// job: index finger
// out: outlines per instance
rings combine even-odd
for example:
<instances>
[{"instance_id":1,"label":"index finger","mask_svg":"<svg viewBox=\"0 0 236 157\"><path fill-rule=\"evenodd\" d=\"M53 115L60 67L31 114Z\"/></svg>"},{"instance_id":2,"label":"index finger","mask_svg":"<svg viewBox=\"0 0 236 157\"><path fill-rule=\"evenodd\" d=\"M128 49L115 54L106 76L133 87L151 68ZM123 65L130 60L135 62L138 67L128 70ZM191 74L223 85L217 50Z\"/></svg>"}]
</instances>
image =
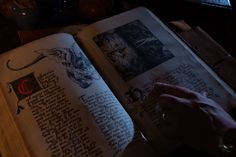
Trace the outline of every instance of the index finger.
<instances>
[{"instance_id":1,"label":"index finger","mask_svg":"<svg viewBox=\"0 0 236 157\"><path fill-rule=\"evenodd\" d=\"M157 82L154 87L151 93L152 95L156 94L154 95L159 96L162 94L166 94L173 95L177 97L184 98L193 98L197 96L198 94L198 93L183 87L162 83Z\"/></svg>"}]
</instances>

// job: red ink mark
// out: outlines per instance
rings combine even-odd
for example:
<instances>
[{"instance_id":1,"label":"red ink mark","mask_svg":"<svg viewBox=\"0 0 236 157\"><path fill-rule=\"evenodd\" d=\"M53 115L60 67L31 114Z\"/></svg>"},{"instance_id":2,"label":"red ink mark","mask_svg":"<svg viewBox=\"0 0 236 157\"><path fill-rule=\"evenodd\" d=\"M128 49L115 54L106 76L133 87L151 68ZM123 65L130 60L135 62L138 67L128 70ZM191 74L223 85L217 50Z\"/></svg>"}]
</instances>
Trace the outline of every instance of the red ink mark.
<instances>
[{"instance_id":1,"label":"red ink mark","mask_svg":"<svg viewBox=\"0 0 236 157\"><path fill-rule=\"evenodd\" d=\"M34 87L30 79L23 79L23 81L22 79L17 87L18 92L22 95L29 95L33 93L34 89Z\"/></svg>"}]
</instances>

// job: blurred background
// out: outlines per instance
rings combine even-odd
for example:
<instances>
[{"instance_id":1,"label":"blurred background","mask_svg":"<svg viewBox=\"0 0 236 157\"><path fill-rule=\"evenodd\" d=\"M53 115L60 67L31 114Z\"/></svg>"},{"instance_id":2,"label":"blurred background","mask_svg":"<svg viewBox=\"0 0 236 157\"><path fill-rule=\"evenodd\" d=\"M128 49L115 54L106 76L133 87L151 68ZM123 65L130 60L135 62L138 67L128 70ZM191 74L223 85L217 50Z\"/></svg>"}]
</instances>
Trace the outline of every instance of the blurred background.
<instances>
[{"instance_id":1,"label":"blurred background","mask_svg":"<svg viewBox=\"0 0 236 157\"><path fill-rule=\"evenodd\" d=\"M232 56L236 57L235 31L235 9L234 11L235 1L221 0L0 0L0 53L16 47L20 45L20 42L17 33L18 30L35 30L49 28L60 27L77 24L88 24L136 7L139 6L144 6L150 9L165 22L176 20L183 20L191 26L199 26L203 29L231 54Z\"/></svg>"}]
</instances>

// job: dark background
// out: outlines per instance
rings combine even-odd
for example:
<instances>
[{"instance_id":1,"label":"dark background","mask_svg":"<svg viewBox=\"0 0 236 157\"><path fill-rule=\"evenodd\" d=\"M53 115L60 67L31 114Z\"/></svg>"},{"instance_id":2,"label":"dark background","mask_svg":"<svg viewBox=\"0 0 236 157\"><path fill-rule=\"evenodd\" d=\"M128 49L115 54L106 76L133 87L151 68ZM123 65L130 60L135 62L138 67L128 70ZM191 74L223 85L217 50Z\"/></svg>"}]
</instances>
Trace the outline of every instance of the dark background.
<instances>
[{"instance_id":1,"label":"dark background","mask_svg":"<svg viewBox=\"0 0 236 157\"><path fill-rule=\"evenodd\" d=\"M236 46L234 36L235 31L233 27L232 22L236 18L232 16L232 10L230 9L215 7L187 2L180 0L132 0L122 1L114 0L112 11L108 16L127 10L140 5L144 6L150 9L165 22L176 20L184 20L191 26L199 26L202 28L222 46L233 56L236 57ZM17 30L23 29L16 24L14 20L5 17L0 14L0 53L9 50L18 46L20 46L20 42L18 38ZM38 29L52 27L63 26L79 22L82 23L90 23L95 21L89 21L84 18L78 18L78 12L73 12L72 14L76 15L74 20L67 21L59 23L53 22L49 25L49 24L42 25L37 28L32 29ZM53 18L56 21L61 21L59 16L55 17L51 17L50 22ZM60 17L62 19L70 16L64 15ZM126 6L125 4L121 2L125 2ZM73 9L78 9L77 7Z\"/></svg>"},{"instance_id":2,"label":"dark background","mask_svg":"<svg viewBox=\"0 0 236 157\"><path fill-rule=\"evenodd\" d=\"M208 34L222 46L231 54L235 57L236 57L236 43L234 37L235 39L235 29L232 22L235 22L236 18L232 14L232 10L230 9L223 8L197 4L178 0L173 1L167 0L168 1L154 2L152 2L157 4L152 5L157 14L166 21L177 20L184 20L190 25L194 27L195 26L199 26L205 30Z\"/></svg>"}]
</instances>

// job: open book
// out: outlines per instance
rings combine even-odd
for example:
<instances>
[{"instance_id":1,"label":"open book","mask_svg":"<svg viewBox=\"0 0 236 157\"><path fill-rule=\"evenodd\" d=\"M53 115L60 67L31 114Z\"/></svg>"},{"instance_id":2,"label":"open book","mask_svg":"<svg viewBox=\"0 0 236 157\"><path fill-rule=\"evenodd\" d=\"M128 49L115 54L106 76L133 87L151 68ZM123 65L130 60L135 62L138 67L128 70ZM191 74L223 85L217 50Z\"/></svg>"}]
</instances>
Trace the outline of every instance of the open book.
<instances>
[{"instance_id":1,"label":"open book","mask_svg":"<svg viewBox=\"0 0 236 157\"><path fill-rule=\"evenodd\" d=\"M167 139L159 132L160 115L156 103L158 98L148 96L153 86L156 81L179 85L189 88L198 92L207 92L209 97L221 104L224 109L228 111L236 105L235 92L224 82L170 30L153 14L145 8L138 8L87 26L74 37L68 34L62 33L49 36L30 43L0 55L0 81L1 85L0 100L0 136L1 140L0 151L3 156L31 156L35 157L74 156L128 156L157 155L161 156L166 154L177 146L178 142Z\"/></svg>"}]
</instances>

